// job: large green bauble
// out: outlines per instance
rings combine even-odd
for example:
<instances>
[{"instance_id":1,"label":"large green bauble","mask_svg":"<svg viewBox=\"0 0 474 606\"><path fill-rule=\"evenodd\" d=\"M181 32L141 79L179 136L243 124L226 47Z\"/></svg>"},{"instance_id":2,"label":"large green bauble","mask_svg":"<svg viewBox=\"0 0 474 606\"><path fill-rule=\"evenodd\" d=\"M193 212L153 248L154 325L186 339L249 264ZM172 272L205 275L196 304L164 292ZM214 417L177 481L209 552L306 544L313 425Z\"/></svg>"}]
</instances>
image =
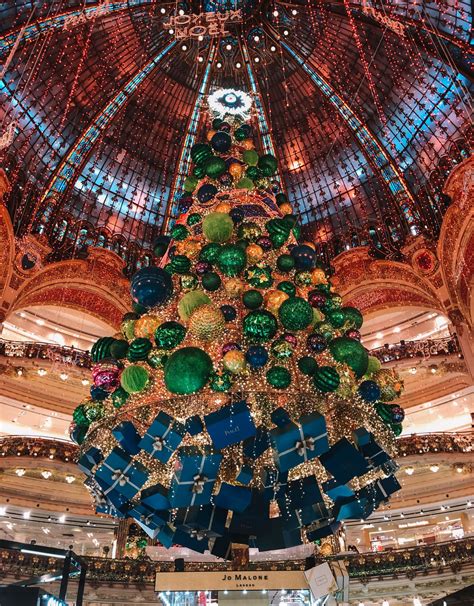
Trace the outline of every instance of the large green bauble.
<instances>
[{"instance_id":1,"label":"large green bauble","mask_svg":"<svg viewBox=\"0 0 474 606\"><path fill-rule=\"evenodd\" d=\"M215 272L206 272L202 277L201 282L204 289L212 292L218 290L221 284L221 279L219 275Z\"/></svg>"},{"instance_id":2,"label":"large green bauble","mask_svg":"<svg viewBox=\"0 0 474 606\"><path fill-rule=\"evenodd\" d=\"M254 341L261 342L266 341L274 337L278 329L278 322L274 315L268 311L264 310L254 310L245 316L243 320L243 331L245 336Z\"/></svg>"},{"instance_id":3,"label":"large green bauble","mask_svg":"<svg viewBox=\"0 0 474 606\"><path fill-rule=\"evenodd\" d=\"M195 347L185 347L174 352L168 359L164 368L164 380L166 387L171 393L178 394L188 394L196 392L203 388L209 380L213 367L212 361L209 355L202 349Z\"/></svg>"},{"instance_id":4,"label":"large green bauble","mask_svg":"<svg viewBox=\"0 0 474 606\"><path fill-rule=\"evenodd\" d=\"M263 297L261 293L257 290L250 289L244 293L242 298L244 306L249 309L253 310L258 308L262 305L263 301Z\"/></svg>"},{"instance_id":5,"label":"large green bauble","mask_svg":"<svg viewBox=\"0 0 474 606\"><path fill-rule=\"evenodd\" d=\"M396 437L400 436L403 430L403 427L401 423L392 423L390 426L393 432Z\"/></svg>"},{"instance_id":6,"label":"large green bauble","mask_svg":"<svg viewBox=\"0 0 474 606\"><path fill-rule=\"evenodd\" d=\"M206 174L209 178L216 179L220 177L226 170L226 164L224 160L220 157L214 156L205 161L205 166Z\"/></svg>"},{"instance_id":7,"label":"large green bauble","mask_svg":"<svg viewBox=\"0 0 474 606\"><path fill-rule=\"evenodd\" d=\"M196 178L201 179L205 176L205 169L204 165L196 165L194 168L192 173L194 177L198 177Z\"/></svg>"},{"instance_id":8,"label":"large green bauble","mask_svg":"<svg viewBox=\"0 0 474 606\"><path fill-rule=\"evenodd\" d=\"M342 307L341 309L344 313L345 317L345 321L348 328L351 328L359 330L362 326L363 322L363 317L360 311L353 307Z\"/></svg>"},{"instance_id":9,"label":"large green bauble","mask_svg":"<svg viewBox=\"0 0 474 606\"><path fill-rule=\"evenodd\" d=\"M187 225L192 226L194 226L198 224L202 221L202 217L200 213L192 213L188 215L187 220Z\"/></svg>"},{"instance_id":10,"label":"large green bauble","mask_svg":"<svg viewBox=\"0 0 474 606\"><path fill-rule=\"evenodd\" d=\"M128 341L121 339L117 339L111 344L110 349L110 355L113 359L118 360L122 359L126 357L128 351L129 345Z\"/></svg>"},{"instance_id":11,"label":"large green bauble","mask_svg":"<svg viewBox=\"0 0 474 606\"><path fill-rule=\"evenodd\" d=\"M390 425L392 422L392 410L390 405L381 402L377 402L374 406L376 411L385 424Z\"/></svg>"},{"instance_id":12,"label":"large green bauble","mask_svg":"<svg viewBox=\"0 0 474 606\"><path fill-rule=\"evenodd\" d=\"M199 254L199 261L205 261L211 263L215 263L217 259L220 249L220 245L216 243L212 242L213 243L206 244L201 250Z\"/></svg>"},{"instance_id":13,"label":"large green bauble","mask_svg":"<svg viewBox=\"0 0 474 606\"><path fill-rule=\"evenodd\" d=\"M254 150L245 150L242 155L243 161L247 164L251 166L256 166L258 162L259 158L258 153Z\"/></svg>"},{"instance_id":14,"label":"large green bauble","mask_svg":"<svg viewBox=\"0 0 474 606\"><path fill-rule=\"evenodd\" d=\"M282 234L271 234L270 237L271 242L274 249L278 249L282 247L286 242L287 241L287 237Z\"/></svg>"},{"instance_id":15,"label":"large green bauble","mask_svg":"<svg viewBox=\"0 0 474 606\"><path fill-rule=\"evenodd\" d=\"M308 376L312 376L315 372L318 367L318 365L316 361L313 357L309 356L303 356L298 361L298 367L300 371L304 374Z\"/></svg>"},{"instance_id":16,"label":"large green bauble","mask_svg":"<svg viewBox=\"0 0 474 606\"><path fill-rule=\"evenodd\" d=\"M275 174L278 168L278 164L276 158L271 154L265 154L260 157L258 161L258 167L261 171L264 176L269 177Z\"/></svg>"},{"instance_id":17,"label":"large green bauble","mask_svg":"<svg viewBox=\"0 0 474 606\"><path fill-rule=\"evenodd\" d=\"M144 367L137 365L130 365L122 371L120 382L124 390L129 393L137 393L143 391L147 385L149 378L149 373Z\"/></svg>"},{"instance_id":18,"label":"large green bauble","mask_svg":"<svg viewBox=\"0 0 474 606\"><path fill-rule=\"evenodd\" d=\"M222 245L217 258L217 265L223 274L229 277L234 277L240 274L246 266L246 252L240 247L234 244Z\"/></svg>"},{"instance_id":19,"label":"large green bauble","mask_svg":"<svg viewBox=\"0 0 474 606\"><path fill-rule=\"evenodd\" d=\"M269 384L273 387L277 389L286 389L291 383L291 374L287 368L280 366L274 366L267 371L266 375L266 379Z\"/></svg>"},{"instance_id":20,"label":"large green bauble","mask_svg":"<svg viewBox=\"0 0 474 606\"><path fill-rule=\"evenodd\" d=\"M155 331L155 342L158 348L166 350L171 350L178 346L183 340L186 334L186 328L180 323L173 321L167 321L160 325Z\"/></svg>"},{"instance_id":21,"label":"large green bauble","mask_svg":"<svg viewBox=\"0 0 474 606\"><path fill-rule=\"evenodd\" d=\"M313 310L310 304L304 299L300 297L290 297L282 303L278 310L279 318L282 324L287 330L296 331L306 329L311 323L313 319Z\"/></svg>"},{"instance_id":22,"label":"large green bauble","mask_svg":"<svg viewBox=\"0 0 474 606\"><path fill-rule=\"evenodd\" d=\"M366 373L369 377L375 373L379 370L381 369L381 363L379 359L377 357L373 356L368 356L368 365Z\"/></svg>"},{"instance_id":23,"label":"large green bauble","mask_svg":"<svg viewBox=\"0 0 474 606\"><path fill-rule=\"evenodd\" d=\"M335 368L328 366L321 366L316 369L313 376L313 381L316 388L323 393L327 393L335 391L339 387L340 383L340 378L338 373Z\"/></svg>"},{"instance_id":24,"label":"large green bauble","mask_svg":"<svg viewBox=\"0 0 474 606\"><path fill-rule=\"evenodd\" d=\"M186 239L187 238L189 234L188 230L185 225L181 224L175 224L170 231L170 237L174 240L178 241L182 241Z\"/></svg>"},{"instance_id":25,"label":"large green bauble","mask_svg":"<svg viewBox=\"0 0 474 606\"><path fill-rule=\"evenodd\" d=\"M282 291L289 295L291 297L295 296L296 292L296 288L294 284L292 282L288 281L282 281L277 285L277 289Z\"/></svg>"},{"instance_id":26,"label":"large green bauble","mask_svg":"<svg viewBox=\"0 0 474 606\"><path fill-rule=\"evenodd\" d=\"M245 173L247 177L253 180L258 179L260 175L260 170L255 166L249 166L246 171L246 173Z\"/></svg>"},{"instance_id":27,"label":"large green bauble","mask_svg":"<svg viewBox=\"0 0 474 606\"><path fill-rule=\"evenodd\" d=\"M191 157L192 161L196 164L202 164L212 156L214 156L210 145L202 143L196 143L191 149Z\"/></svg>"},{"instance_id":28,"label":"large green bauble","mask_svg":"<svg viewBox=\"0 0 474 606\"><path fill-rule=\"evenodd\" d=\"M236 184L236 188L241 189L246 189L250 190L254 187L254 183L253 182L250 178L246 177L242 177Z\"/></svg>"},{"instance_id":29,"label":"large green bauble","mask_svg":"<svg viewBox=\"0 0 474 606\"><path fill-rule=\"evenodd\" d=\"M192 193L195 189L199 181L198 177L192 176L187 176L184 182L183 188L186 193Z\"/></svg>"},{"instance_id":30,"label":"large green bauble","mask_svg":"<svg viewBox=\"0 0 474 606\"><path fill-rule=\"evenodd\" d=\"M94 343L91 349L90 355L93 362L98 362L103 359L111 357L110 350L111 345L114 343L115 339L112 337L101 337Z\"/></svg>"},{"instance_id":31,"label":"large green bauble","mask_svg":"<svg viewBox=\"0 0 474 606\"><path fill-rule=\"evenodd\" d=\"M180 284L183 291L185 291L194 290L198 285L198 279L196 275L189 273L185 273L181 275L180 280Z\"/></svg>"},{"instance_id":32,"label":"large green bauble","mask_svg":"<svg viewBox=\"0 0 474 606\"><path fill-rule=\"evenodd\" d=\"M122 407L125 403L129 396L129 394L124 388L120 386L111 394L113 406L118 409Z\"/></svg>"},{"instance_id":33,"label":"large green bauble","mask_svg":"<svg viewBox=\"0 0 474 606\"><path fill-rule=\"evenodd\" d=\"M173 273L180 274L180 275L188 273L191 266L191 262L189 258L184 255L175 255L172 259L170 263Z\"/></svg>"},{"instance_id":34,"label":"large green bauble","mask_svg":"<svg viewBox=\"0 0 474 606\"><path fill-rule=\"evenodd\" d=\"M357 377L361 377L366 373L368 366L368 353L361 343L355 339L347 337L339 337L331 341L329 345L330 352L336 361L347 364L355 373Z\"/></svg>"},{"instance_id":35,"label":"large green bauble","mask_svg":"<svg viewBox=\"0 0 474 606\"><path fill-rule=\"evenodd\" d=\"M133 362L145 360L153 346L150 340L146 338L135 338L130 344L127 355L128 359Z\"/></svg>"},{"instance_id":36,"label":"large green bauble","mask_svg":"<svg viewBox=\"0 0 474 606\"><path fill-rule=\"evenodd\" d=\"M228 241L232 235L234 224L229 214L220 212L211 212L203 219L202 226L203 234L208 241L214 243L220 243Z\"/></svg>"},{"instance_id":37,"label":"large green bauble","mask_svg":"<svg viewBox=\"0 0 474 606\"><path fill-rule=\"evenodd\" d=\"M327 318L330 324L335 328L341 328L344 324L345 320L345 316L344 312L340 309L335 309L327 313Z\"/></svg>"},{"instance_id":38,"label":"large green bauble","mask_svg":"<svg viewBox=\"0 0 474 606\"><path fill-rule=\"evenodd\" d=\"M277 259L277 266L279 270L285 273L289 272L293 269L295 265L295 261L293 257L289 254L281 254Z\"/></svg>"},{"instance_id":39,"label":"large green bauble","mask_svg":"<svg viewBox=\"0 0 474 606\"><path fill-rule=\"evenodd\" d=\"M266 222L265 226L270 236L274 236L278 235L284 237L285 240L289 237L290 229L283 219L279 218L274 218Z\"/></svg>"},{"instance_id":40,"label":"large green bauble","mask_svg":"<svg viewBox=\"0 0 474 606\"><path fill-rule=\"evenodd\" d=\"M178 313L180 317L183 321L187 321L195 309L202 305L208 304L212 303L210 299L202 290L194 290L185 294L181 299L178 304Z\"/></svg>"},{"instance_id":41,"label":"large green bauble","mask_svg":"<svg viewBox=\"0 0 474 606\"><path fill-rule=\"evenodd\" d=\"M245 276L248 283L252 286L258 288L266 289L271 287L273 283L272 270L270 266L258 264L249 267L245 272Z\"/></svg>"}]
</instances>

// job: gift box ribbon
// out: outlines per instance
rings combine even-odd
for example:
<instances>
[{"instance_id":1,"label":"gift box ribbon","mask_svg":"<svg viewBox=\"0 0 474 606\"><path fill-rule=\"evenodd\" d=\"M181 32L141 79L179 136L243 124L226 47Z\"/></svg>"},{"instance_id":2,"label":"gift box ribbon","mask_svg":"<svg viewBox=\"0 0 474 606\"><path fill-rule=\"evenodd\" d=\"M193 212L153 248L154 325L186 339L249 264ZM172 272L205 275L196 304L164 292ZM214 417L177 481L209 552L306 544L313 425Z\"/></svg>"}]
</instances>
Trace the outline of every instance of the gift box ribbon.
<instances>
[{"instance_id":1,"label":"gift box ribbon","mask_svg":"<svg viewBox=\"0 0 474 606\"><path fill-rule=\"evenodd\" d=\"M328 432L326 432L315 437L305 437L304 432L302 425L298 424L297 425L300 436L300 439L296 441L295 446L278 454L280 458L296 450L297 454L304 457L304 462L308 462L308 458L307 454L308 450L312 451L315 449L315 445L317 441L326 437Z\"/></svg>"},{"instance_id":2,"label":"gift box ribbon","mask_svg":"<svg viewBox=\"0 0 474 606\"><path fill-rule=\"evenodd\" d=\"M162 436L154 436L147 432L146 432L145 436L148 436L152 441L152 455L158 451L162 451L165 446L172 451L172 450L169 446L165 444L165 440L167 436L172 430L172 424L170 424Z\"/></svg>"},{"instance_id":3,"label":"gift box ribbon","mask_svg":"<svg viewBox=\"0 0 474 606\"><path fill-rule=\"evenodd\" d=\"M210 479L202 473L204 468L207 457L202 455L200 466L198 472L194 475L192 480L188 481L178 481L178 486L187 485L191 484L193 496L190 503L191 507L194 503L196 496L203 493L204 489L206 483L215 481L214 479Z\"/></svg>"},{"instance_id":4,"label":"gift box ribbon","mask_svg":"<svg viewBox=\"0 0 474 606\"><path fill-rule=\"evenodd\" d=\"M103 463L104 466L113 472L111 478L113 480L113 484L108 488L103 491L105 495L114 490L118 486L124 486L128 484L135 488L138 493L141 487L134 484L126 474L133 467L133 463L131 460L123 471L119 469L115 469L106 462Z\"/></svg>"}]
</instances>

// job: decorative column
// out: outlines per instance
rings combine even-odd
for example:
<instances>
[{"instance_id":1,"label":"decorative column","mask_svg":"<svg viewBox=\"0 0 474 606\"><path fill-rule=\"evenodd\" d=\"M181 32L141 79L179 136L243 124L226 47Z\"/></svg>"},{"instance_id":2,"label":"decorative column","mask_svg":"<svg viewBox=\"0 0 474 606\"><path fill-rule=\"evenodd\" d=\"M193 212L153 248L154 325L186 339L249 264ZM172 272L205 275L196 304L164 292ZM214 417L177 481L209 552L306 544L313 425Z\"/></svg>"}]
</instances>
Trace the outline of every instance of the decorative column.
<instances>
[{"instance_id":1,"label":"decorative column","mask_svg":"<svg viewBox=\"0 0 474 606\"><path fill-rule=\"evenodd\" d=\"M125 548L127 540L131 519L119 519L118 524L116 531L116 538L117 542L116 557L120 559L125 557Z\"/></svg>"}]
</instances>

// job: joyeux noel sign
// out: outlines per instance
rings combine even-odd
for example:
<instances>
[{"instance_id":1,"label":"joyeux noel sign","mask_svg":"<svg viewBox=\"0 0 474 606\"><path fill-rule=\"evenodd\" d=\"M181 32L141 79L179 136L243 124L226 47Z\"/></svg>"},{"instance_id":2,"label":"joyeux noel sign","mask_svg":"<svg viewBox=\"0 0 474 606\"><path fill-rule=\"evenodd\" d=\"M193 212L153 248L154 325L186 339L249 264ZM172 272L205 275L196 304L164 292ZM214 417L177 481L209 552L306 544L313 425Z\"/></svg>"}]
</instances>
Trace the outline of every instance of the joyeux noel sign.
<instances>
[{"instance_id":1,"label":"joyeux noel sign","mask_svg":"<svg viewBox=\"0 0 474 606\"><path fill-rule=\"evenodd\" d=\"M241 9L222 12L207 12L196 14L171 15L163 24L163 28L174 33L175 38L178 39L211 37L228 35L230 32L226 29L228 24L238 23L242 22L242 13Z\"/></svg>"}]
</instances>

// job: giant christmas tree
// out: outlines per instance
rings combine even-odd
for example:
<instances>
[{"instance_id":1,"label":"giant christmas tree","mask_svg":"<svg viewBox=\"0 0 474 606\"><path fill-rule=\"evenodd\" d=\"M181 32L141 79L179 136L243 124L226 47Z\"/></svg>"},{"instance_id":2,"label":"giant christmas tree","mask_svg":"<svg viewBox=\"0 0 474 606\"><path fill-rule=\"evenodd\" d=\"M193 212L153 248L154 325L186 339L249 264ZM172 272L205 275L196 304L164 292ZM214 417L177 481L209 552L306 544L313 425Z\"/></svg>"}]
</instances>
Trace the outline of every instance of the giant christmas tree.
<instances>
[{"instance_id":1,"label":"giant christmas tree","mask_svg":"<svg viewBox=\"0 0 474 606\"><path fill-rule=\"evenodd\" d=\"M180 201L180 214L169 233L155 241L156 266L140 269L130 281L134 310L124 316L119 335L99 339L90 352L94 363L91 397L76 408L71 436L81 445L80 467L89 478L85 481L96 499L97 511L134 518L145 531L166 546L177 544L227 557L232 542L245 543L263 550L285 548L333 534L343 520L365 518L398 487L392 458L404 411L390 402L400 395L402 385L393 371L381 369L360 342L361 312L343 304L311 243L298 243L300 229L290 204L277 182L277 161L273 155L257 153L251 120L243 119L248 97L237 91L219 91L212 96L220 116L213 119L204 142L195 144L190 152L194 167L184 183L185 194Z\"/></svg>"}]
</instances>

